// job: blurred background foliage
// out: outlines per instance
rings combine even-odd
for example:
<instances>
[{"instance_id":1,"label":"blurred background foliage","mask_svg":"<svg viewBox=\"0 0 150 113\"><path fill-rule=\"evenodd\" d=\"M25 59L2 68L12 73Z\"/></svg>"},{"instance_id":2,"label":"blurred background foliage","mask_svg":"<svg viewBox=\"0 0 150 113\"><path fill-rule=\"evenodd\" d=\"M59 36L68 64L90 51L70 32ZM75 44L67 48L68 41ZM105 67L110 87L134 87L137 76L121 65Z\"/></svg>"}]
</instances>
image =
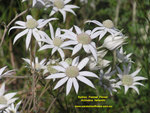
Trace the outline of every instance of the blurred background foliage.
<instances>
[{"instance_id":1,"label":"blurred background foliage","mask_svg":"<svg viewBox=\"0 0 150 113\"><path fill-rule=\"evenodd\" d=\"M150 0L88 0L88 3L82 3L78 0L74 0L71 2L81 8L75 10L77 17L67 12L67 19L66 23L62 23L62 16L58 13L54 16L59 18L59 20L52 23L55 29L58 27L63 28L69 28L73 25L77 25L82 28L94 28L94 25L84 25L85 20L97 20L101 22L107 19L111 19L115 23L115 27L121 30L127 37L128 35L127 43L124 47L127 53L133 53L132 58L135 63L132 66L132 70L134 70L138 67L142 67L142 71L138 74L145 77L149 80L143 81L144 87L138 87L140 91L140 96L132 90L129 90L125 96L123 88L116 93L112 96L110 96L109 92L104 90L99 86L98 81L95 82L96 90L88 87L81 83L80 91L78 95L84 96L106 95L110 98L105 103L114 106L110 109L102 108L85 108L87 109L79 108L74 109L74 105L91 104L91 102L81 103L78 98L78 97L73 90L66 98L65 93L65 89L58 97L55 103L52 108L51 113L99 113L150 113L150 27ZM12 45L13 37L21 30L12 30L8 36L8 32L6 36L3 44L0 48L0 67L7 65L9 69L17 69L17 76L24 76L28 74L29 70L25 68L25 64L21 58L28 57L29 59L29 53L25 49L25 38L21 38L15 45ZM21 3L21 0L0 0L0 40L4 29L4 25L7 25L15 16L23 11L31 4L27 2ZM30 80L26 79L7 79L8 83L8 89L20 92L20 97L24 99L25 97L30 95ZM44 94L37 106L41 107L39 113L43 113L45 109L48 109L48 107L58 93L58 90L54 91L51 89L55 86L51 82L50 90ZM19 20L26 21L26 15L31 14L34 18L38 19L43 18L49 18L49 14L51 9L45 11L41 8L35 8L30 11L18 19ZM45 56L50 56L50 50L45 52L37 52L36 55L41 59L45 58ZM42 91L42 86L37 87L37 96L38 92ZM47 28L42 29L49 34L49 29L47 25ZM54 96L48 96L51 90ZM103 104L101 103L95 103L98 104ZM14 26L14 24L11 25Z\"/></svg>"}]
</instances>

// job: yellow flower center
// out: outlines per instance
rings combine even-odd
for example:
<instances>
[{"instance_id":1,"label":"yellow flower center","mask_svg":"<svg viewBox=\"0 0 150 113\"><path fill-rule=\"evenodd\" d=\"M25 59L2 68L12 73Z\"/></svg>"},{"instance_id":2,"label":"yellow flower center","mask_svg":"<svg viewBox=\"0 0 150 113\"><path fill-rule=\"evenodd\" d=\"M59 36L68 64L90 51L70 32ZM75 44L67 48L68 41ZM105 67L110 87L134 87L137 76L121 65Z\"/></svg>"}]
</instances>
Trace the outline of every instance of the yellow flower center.
<instances>
[{"instance_id":1,"label":"yellow flower center","mask_svg":"<svg viewBox=\"0 0 150 113\"><path fill-rule=\"evenodd\" d=\"M36 70L40 70L41 69L41 65L38 63L36 63L35 66Z\"/></svg>"},{"instance_id":2,"label":"yellow flower center","mask_svg":"<svg viewBox=\"0 0 150 113\"><path fill-rule=\"evenodd\" d=\"M91 41L91 39L89 35L85 33L82 33L78 35L77 38L78 42L85 45L89 44Z\"/></svg>"},{"instance_id":3,"label":"yellow flower center","mask_svg":"<svg viewBox=\"0 0 150 113\"><path fill-rule=\"evenodd\" d=\"M27 28L32 29L36 28L38 25L37 21L36 20L31 18L32 19L27 20L26 25Z\"/></svg>"},{"instance_id":4,"label":"yellow flower center","mask_svg":"<svg viewBox=\"0 0 150 113\"><path fill-rule=\"evenodd\" d=\"M0 104L7 104L7 100L4 96L0 96Z\"/></svg>"},{"instance_id":5,"label":"yellow flower center","mask_svg":"<svg viewBox=\"0 0 150 113\"><path fill-rule=\"evenodd\" d=\"M63 42L60 38L56 37L57 38L54 38L53 42L54 46L55 46L59 47Z\"/></svg>"},{"instance_id":6,"label":"yellow flower center","mask_svg":"<svg viewBox=\"0 0 150 113\"><path fill-rule=\"evenodd\" d=\"M114 26L113 22L112 21L108 19L109 20L106 20L102 22L104 26L104 27L109 28L113 28Z\"/></svg>"},{"instance_id":7,"label":"yellow flower center","mask_svg":"<svg viewBox=\"0 0 150 113\"><path fill-rule=\"evenodd\" d=\"M133 78L129 75L124 75L122 78L122 84L124 85L131 86L133 83Z\"/></svg>"},{"instance_id":8,"label":"yellow flower center","mask_svg":"<svg viewBox=\"0 0 150 113\"><path fill-rule=\"evenodd\" d=\"M67 68L65 73L68 77L72 78L78 76L79 74L79 69L75 66L71 66Z\"/></svg>"},{"instance_id":9,"label":"yellow flower center","mask_svg":"<svg viewBox=\"0 0 150 113\"><path fill-rule=\"evenodd\" d=\"M62 0L54 0L54 3L53 1L55 8L56 6L59 10L60 9L64 8L64 1Z\"/></svg>"}]
</instances>

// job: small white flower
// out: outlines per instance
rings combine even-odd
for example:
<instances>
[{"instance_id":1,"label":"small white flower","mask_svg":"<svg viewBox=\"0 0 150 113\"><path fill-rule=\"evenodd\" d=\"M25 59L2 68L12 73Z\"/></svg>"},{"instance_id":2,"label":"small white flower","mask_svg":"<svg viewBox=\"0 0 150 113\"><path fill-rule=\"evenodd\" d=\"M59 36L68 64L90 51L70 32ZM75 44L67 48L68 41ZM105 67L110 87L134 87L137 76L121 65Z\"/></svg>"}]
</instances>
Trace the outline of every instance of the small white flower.
<instances>
[{"instance_id":1,"label":"small white flower","mask_svg":"<svg viewBox=\"0 0 150 113\"><path fill-rule=\"evenodd\" d=\"M100 22L96 20L90 20L85 22L87 23L91 23L91 22L99 26L99 27L94 28L92 32L94 32L98 34L99 36L99 40L103 38L106 33L109 32L113 37L116 33L120 33L118 34L122 35L119 30L115 28L113 22L112 21L108 19L109 20L106 20L101 23Z\"/></svg>"},{"instance_id":2,"label":"small white flower","mask_svg":"<svg viewBox=\"0 0 150 113\"><path fill-rule=\"evenodd\" d=\"M123 52L123 47L122 47L118 50L117 51L117 56L118 60L120 63L125 62L133 62L130 57L132 54L133 53L130 53L126 55L126 52Z\"/></svg>"},{"instance_id":3,"label":"small white flower","mask_svg":"<svg viewBox=\"0 0 150 113\"><path fill-rule=\"evenodd\" d=\"M113 50L118 48L122 46L125 42L125 39L128 38L122 35L118 35L118 33L114 35L115 36L110 35L105 38L107 39L105 39L103 44L102 47L104 47L110 50Z\"/></svg>"},{"instance_id":4,"label":"small white flower","mask_svg":"<svg viewBox=\"0 0 150 113\"><path fill-rule=\"evenodd\" d=\"M39 51L47 49L51 48L50 49L52 48L51 56L52 55L57 51L58 51L63 61L65 57L65 52L64 54L63 49L73 49L71 47L63 46L62 48L62 46L65 42L63 38L60 37L61 33L61 31L59 27L58 29L57 27L56 32L54 35L54 30L51 24L49 24L51 36L51 37L50 39L48 35L44 37L47 37L45 38L44 38L40 41L46 42L44 43L48 43L46 44L39 49Z\"/></svg>"},{"instance_id":5,"label":"small white flower","mask_svg":"<svg viewBox=\"0 0 150 113\"><path fill-rule=\"evenodd\" d=\"M144 86L144 85L136 81L142 80L146 80L147 78L139 76L135 76L140 72L141 69L138 69L134 72L130 74L129 73L129 72L131 68L131 63L129 63L127 68L125 65L123 65L124 71L123 73L119 67L117 67L118 73L119 71L118 77L119 77L121 81L119 81L118 85L120 85L124 86L125 90L125 94L126 94L129 88L133 88L139 95L139 91L137 87L135 86L138 85Z\"/></svg>"},{"instance_id":6,"label":"small white flower","mask_svg":"<svg viewBox=\"0 0 150 113\"><path fill-rule=\"evenodd\" d=\"M110 67L107 71L107 72L104 73L103 70L100 70L100 75L99 79L100 77L100 82L99 82L102 87L104 87L104 89L107 89L110 93L112 96L112 92L117 92L116 88L120 88L120 85L119 87L118 82L117 84L115 79L111 79L112 75L116 72L115 70L111 72L111 68Z\"/></svg>"},{"instance_id":7,"label":"small white flower","mask_svg":"<svg viewBox=\"0 0 150 113\"><path fill-rule=\"evenodd\" d=\"M4 66L6 67L0 68L0 79L5 76L7 76L11 75L14 71L15 70L11 70L4 72L6 73L3 73L7 67L8 66Z\"/></svg>"},{"instance_id":8,"label":"small white flower","mask_svg":"<svg viewBox=\"0 0 150 113\"><path fill-rule=\"evenodd\" d=\"M46 59L44 59L39 62L39 60L37 56L35 59L35 65L33 60L32 62L32 69L34 69L34 67L37 71L41 71L39 70L44 69L44 66ZM30 65L31 65L31 63L30 59L24 58L22 58L24 61Z\"/></svg>"},{"instance_id":9,"label":"small white flower","mask_svg":"<svg viewBox=\"0 0 150 113\"><path fill-rule=\"evenodd\" d=\"M21 100L20 102L16 104L16 107L13 102L11 105L3 112L6 113L20 113L18 110L21 103Z\"/></svg>"},{"instance_id":10,"label":"small white flower","mask_svg":"<svg viewBox=\"0 0 150 113\"><path fill-rule=\"evenodd\" d=\"M15 102L18 98L12 98L18 93L14 92L16 93L8 93L4 95L5 91L5 84L4 82L1 86L0 91L0 110L2 110L6 108L11 104Z\"/></svg>"},{"instance_id":11,"label":"small white flower","mask_svg":"<svg viewBox=\"0 0 150 113\"><path fill-rule=\"evenodd\" d=\"M108 66L109 66L110 61L103 59L103 58L107 53L107 51L103 50L102 51L98 51L97 54L97 61L95 60L93 56L89 56L90 61L89 61L88 65L89 63L89 69L92 70L97 70L102 69Z\"/></svg>"},{"instance_id":12,"label":"small white flower","mask_svg":"<svg viewBox=\"0 0 150 113\"><path fill-rule=\"evenodd\" d=\"M87 64L89 60L88 58L84 58L79 64L79 57L75 57L77 58L74 58L71 65L70 65L66 62L64 61L60 62L60 65L62 66L54 66L52 67L60 72L61 73L52 74L45 78L48 79L60 78L62 79L58 81L58 82L54 88L55 89L56 89L61 86L66 82L67 82L66 91L66 95L68 95L72 87L73 84L74 87L77 94L79 89L79 83L78 85L77 79L82 82L92 87L93 88L95 88L92 82L88 79L85 77L94 77L98 78L99 77L95 74L91 72L87 71L81 71Z\"/></svg>"},{"instance_id":13,"label":"small white flower","mask_svg":"<svg viewBox=\"0 0 150 113\"><path fill-rule=\"evenodd\" d=\"M32 7L33 7L39 2L43 5L44 5L46 4L42 1L44 0L32 0ZM26 1L28 0L22 0L22 2Z\"/></svg>"},{"instance_id":14,"label":"small white flower","mask_svg":"<svg viewBox=\"0 0 150 113\"><path fill-rule=\"evenodd\" d=\"M52 18L44 20L45 19L39 19L37 22L31 15L27 15L26 20L27 18L27 22L19 21L17 21L14 23L20 26L15 26L11 27L9 31L13 29L26 29L24 30L15 36L13 43L14 45L16 41L23 36L27 34L26 41L26 48L27 50L29 46L31 41L32 35L33 33L34 38L35 38L39 45L40 47L41 45L40 40L41 42L41 37L45 37L44 36L46 33L40 30L39 29L43 28L46 24L53 20L56 20L56 18Z\"/></svg>"},{"instance_id":15,"label":"small white flower","mask_svg":"<svg viewBox=\"0 0 150 113\"><path fill-rule=\"evenodd\" d=\"M96 46L95 42L91 41L95 38L96 38L96 35L91 33L91 30L88 30L84 32L85 31L81 31L81 30L78 26L74 26L75 30L76 30L76 34L70 30L63 30L65 31L65 35L63 36L64 35L60 36L65 38L71 39L65 42L65 43L60 46L63 47L70 45L75 45L73 50L72 55L74 55L78 52L83 48L86 53L92 53L92 54L97 61L97 56L96 52L97 54Z\"/></svg>"},{"instance_id":16,"label":"small white flower","mask_svg":"<svg viewBox=\"0 0 150 113\"><path fill-rule=\"evenodd\" d=\"M76 8L80 8L78 6L74 5L68 5L68 3L72 0L47 0L46 7L53 7L52 12L51 10L50 16L54 15L55 13L59 11L63 16L63 20L65 23L66 17L66 12L69 12L75 15L76 15L74 11L72 9Z\"/></svg>"}]
</instances>

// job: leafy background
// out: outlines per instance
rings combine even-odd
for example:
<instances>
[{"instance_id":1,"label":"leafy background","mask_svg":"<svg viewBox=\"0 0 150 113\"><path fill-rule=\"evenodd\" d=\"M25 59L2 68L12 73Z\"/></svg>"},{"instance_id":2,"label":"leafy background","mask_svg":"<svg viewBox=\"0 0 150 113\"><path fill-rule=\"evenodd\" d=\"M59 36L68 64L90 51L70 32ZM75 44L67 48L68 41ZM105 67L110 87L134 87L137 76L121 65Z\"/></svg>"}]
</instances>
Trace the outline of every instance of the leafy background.
<instances>
[{"instance_id":1,"label":"leafy background","mask_svg":"<svg viewBox=\"0 0 150 113\"><path fill-rule=\"evenodd\" d=\"M81 4L79 0L75 0L71 2L81 7L79 9L75 10L77 15L76 17L69 13L67 13L67 19L66 23L62 23L62 16L58 13L54 16L59 18L58 22L52 22L54 28L60 27L61 28L70 28L73 24L77 25L82 28L94 28L94 26L84 25L84 21L91 19L91 20L95 19L101 22L106 19L110 19L114 21L116 27L121 30L122 29L124 34L128 36L127 42L129 43L124 46L124 49L129 53L133 53L132 58L135 63L132 66L132 71L134 71L137 67L141 67L142 69L139 75L149 78L142 82L146 87L138 87L141 95L139 95L134 91L130 89L125 96L123 88L116 93L115 92L111 97L108 91L104 91L99 85L97 81L92 80L96 86L96 90L88 87L81 83L80 86L80 90L78 95L83 96L106 95L110 98L105 103L114 106L110 109L102 108L85 108L87 109L79 108L74 109L74 105L85 104L80 102L77 95L75 93L73 89L66 98L64 88L60 95L57 95L60 90L53 91L52 89L54 85L51 80L49 90L47 90L41 98L37 106L40 107L39 113L43 113L49 106L52 102L55 97L57 98L53 106L52 105L51 113L61 113L59 112L68 113L95 113L99 112L104 113L150 113L150 27L150 0L91 0L86 4L82 3ZM26 65L21 58L29 57L29 53L25 49L25 38L21 38L15 45L12 45L12 41L14 37L21 30L13 30L8 36L8 32L7 34L2 47L0 47L0 67L7 65L9 69L17 69L16 76L26 76L30 75L29 69L24 67ZM17 14L25 10L29 6L28 2L21 3L21 0L0 0L0 40L3 33L5 23L7 25ZM30 78L18 79L12 78L6 78L7 87L8 91L19 91L18 96L24 100L26 98L30 98L31 92L30 86L31 82ZM35 8L18 19L25 21L26 15L31 14L35 19L44 18L48 18L48 14L50 13L51 9L46 10ZM50 50L45 52L37 52L36 55L41 59L45 58L45 56L50 56ZM37 98L40 93L44 88L40 82L37 86ZM48 26L45 30L49 34ZM48 83L47 81L43 81L44 84ZM87 105L92 104L87 102ZM103 104L101 103L95 103L98 104ZM0 81L2 83L3 80Z\"/></svg>"}]
</instances>

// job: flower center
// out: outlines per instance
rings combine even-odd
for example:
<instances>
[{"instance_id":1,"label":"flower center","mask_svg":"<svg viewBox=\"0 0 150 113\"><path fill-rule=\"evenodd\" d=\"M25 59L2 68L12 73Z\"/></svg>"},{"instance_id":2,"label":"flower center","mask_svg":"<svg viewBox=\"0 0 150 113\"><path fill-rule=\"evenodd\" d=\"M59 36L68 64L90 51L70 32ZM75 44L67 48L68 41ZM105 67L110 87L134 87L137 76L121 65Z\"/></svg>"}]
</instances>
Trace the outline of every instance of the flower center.
<instances>
[{"instance_id":1,"label":"flower center","mask_svg":"<svg viewBox=\"0 0 150 113\"><path fill-rule=\"evenodd\" d=\"M72 78L78 76L79 74L79 69L75 66L71 66L67 68L65 73L68 77Z\"/></svg>"},{"instance_id":2,"label":"flower center","mask_svg":"<svg viewBox=\"0 0 150 113\"><path fill-rule=\"evenodd\" d=\"M112 21L108 19L109 20L106 20L102 22L104 26L104 27L109 28L113 28L114 26L113 22Z\"/></svg>"},{"instance_id":3,"label":"flower center","mask_svg":"<svg viewBox=\"0 0 150 113\"><path fill-rule=\"evenodd\" d=\"M64 1L62 0L54 0L54 6L58 8L58 9L62 9L64 6Z\"/></svg>"},{"instance_id":4,"label":"flower center","mask_svg":"<svg viewBox=\"0 0 150 113\"><path fill-rule=\"evenodd\" d=\"M77 38L78 42L82 44L86 44L85 45L90 43L91 41L91 39L89 35L85 33L82 33L78 35Z\"/></svg>"},{"instance_id":5,"label":"flower center","mask_svg":"<svg viewBox=\"0 0 150 113\"><path fill-rule=\"evenodd\" d=\"M54 46L55 46L59 47L63 42L60 38L56 37L57 38L54 38L53 42Z\"/></svg>"},{"instance_id":6,"label":"flower center","mask_svg":"<svg viewBox=\"0 0 150 113\"><path fill-rule=\"evenodd\" d=\"M31 18L32 19L27 20L26 25L27 28L32 29L37 27L38 25L37 21L36 20Z\"/></svg>"},{"instance_id":7,"label":"flower center","mask_svg":"<svg viewBox=\"0 0 150 113\"><path fill-rule=\"evenodd\" d=\"M122 78L122 84L124 85L131 86L133 83L133 78L129 75L124 75Z\"/></svg>"},{"instance_id":8,"label":"flower center","mask_svg":"<svg viewBox=\"0 0 150 113\"><path fill-rule=\"evenodd\" d=\"M54 74L58 72L56 69L55 70L51 64L50 63L47 67L47 69L50 74Z\"/></svg>"},{"instance_id":9,"label":"flower center","mask_svg":"<svg viewBox=\"0 0 150 113\"><path fill-rule=\"evenodd\" d=\"M7 100L4 96L0 96L0 104L7 104Z\"/></svg>"}]
</instances>

